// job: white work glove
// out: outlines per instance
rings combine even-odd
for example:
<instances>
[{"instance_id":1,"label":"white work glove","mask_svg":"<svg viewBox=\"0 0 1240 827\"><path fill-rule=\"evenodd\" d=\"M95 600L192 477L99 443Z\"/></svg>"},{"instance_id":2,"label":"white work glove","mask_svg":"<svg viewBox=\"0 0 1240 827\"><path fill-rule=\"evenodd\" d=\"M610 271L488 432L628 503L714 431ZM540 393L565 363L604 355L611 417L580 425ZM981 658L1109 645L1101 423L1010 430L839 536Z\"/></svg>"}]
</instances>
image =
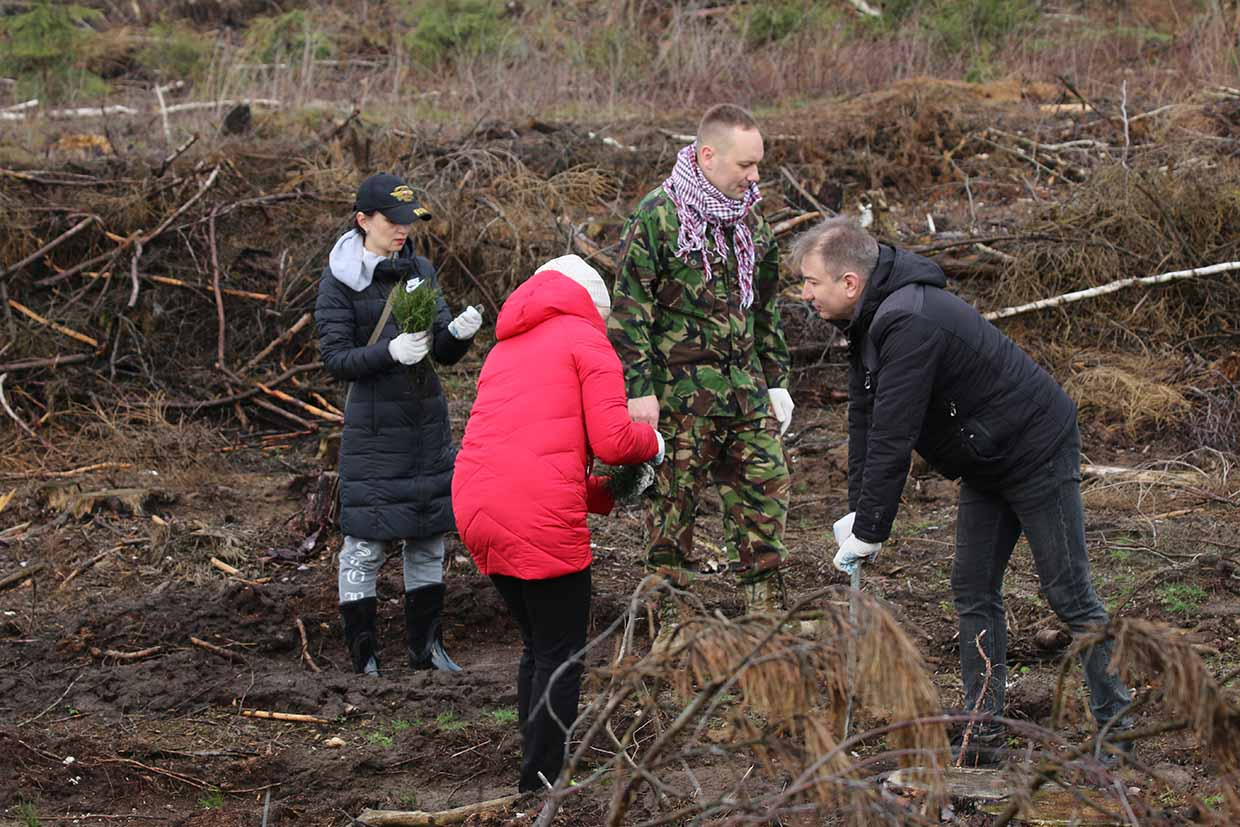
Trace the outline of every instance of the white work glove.
<instances>
[{"instance_id":1,"label":"white work glove","mask_svg":"<svg viewBox=\"0 0 1240 827\"><path fill-rule=\"evenodd\" d=\"M449 324L448 329L452 336L459 340L472 338L480 328L482 323L482 314L475 306L469 306Z\"/></svg>"},{"instance_id":2,"label":"white work glove","mask_svg":"<svg viewBox=\"0 0 1240 827\"><path fill-rule=\"evenodd\" d=\"M853 523L857 512L853 511L836 521L833 525L833 533L837 546L842 546L852 532Z\"/></svg>"},{"instance_id":3,"label":"white work glove","mask_svg":"<svg viewBox=\"0 0 1240 827\"><path fill-rule=\"evenodd\" d=\"M870 543L859 539L854 534L849 534L848 538L841 544L840 548L833 561L835 568L850 575L854 573L859 565L876 557L881 548L881 543Z\"/></svg>"},{"instance_id":4,"label":"white work glove","mask_svg":"<svg viewBox=\"0 0 1240 827\"><path fill-rule=\"evenodd\" d=\"M790 425L793 411L795 406L788 391L782 388L769 388L768 393L773 414L780 426L780 436L784 435Z\"/></svg>"},{"instance_id":5,"label":"white work glove","mask_svg":"<svg viewBox=\"0 0 1240 827\"><path fill-rule=\"evenodd\" d=\"M408 366L413 365L425 358L430 349L430 332L420 332L418 333L402 333L391 340L388 345L389 353L395 361Z\"/></svg>"},{"instance_id":6,"label":"white work glove","mask_svg":"<svg viewBox=\"0 0 1240 827\"><path fill-rule=\"evenodd\" d=\"M661 464L665 457L665 441L660 432L656 429L654 433L656 437L658 446L658 452L649 462L653 465L657 465Z\"/></svg>"}]
</instances>

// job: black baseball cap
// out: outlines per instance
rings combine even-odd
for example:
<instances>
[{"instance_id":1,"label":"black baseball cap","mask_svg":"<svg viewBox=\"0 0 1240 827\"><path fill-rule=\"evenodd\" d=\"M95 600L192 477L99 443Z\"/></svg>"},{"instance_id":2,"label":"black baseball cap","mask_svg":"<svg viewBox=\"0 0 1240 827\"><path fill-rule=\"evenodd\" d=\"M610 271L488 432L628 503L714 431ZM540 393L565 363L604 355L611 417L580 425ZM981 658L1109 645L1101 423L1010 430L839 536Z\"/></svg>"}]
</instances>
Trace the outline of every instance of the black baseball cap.
<instances>
[{"instance_id":1,"label":"black baseball cap","mask_svg":"<svg viewBox=\"0 0 1240 827\"><path fill-rule=\"evenodd\" d=\"M380 212L393 223L406 225L411 224L417 219L429 220L433 217L430 212L419 205L410 187L400 177L390 174L377 174L366 178L358 189L354 210L367 213L376 211Z\"/></svg>"}]
</instances>

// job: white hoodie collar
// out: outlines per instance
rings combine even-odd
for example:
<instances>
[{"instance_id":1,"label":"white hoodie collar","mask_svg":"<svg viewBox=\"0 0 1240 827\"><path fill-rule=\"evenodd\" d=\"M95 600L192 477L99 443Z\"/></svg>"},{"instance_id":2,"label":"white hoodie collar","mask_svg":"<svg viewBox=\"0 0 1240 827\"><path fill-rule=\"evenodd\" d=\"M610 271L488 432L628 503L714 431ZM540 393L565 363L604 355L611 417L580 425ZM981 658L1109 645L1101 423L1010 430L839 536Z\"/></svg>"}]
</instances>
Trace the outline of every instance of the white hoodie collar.
<instances>
[{"instance_id":1,"label":"white hoodie collar","mask_svg":"<svg viewBox=\"0 0 1240 827\"><path fill-rule=\"evenodd\" d=\"M329 258L329 265L332 275L339 281L357 292L365 290L371 283L376 266L383 261L386 257L374 253L365 248L363 236L355 229L341 236L334 245Z\"/></svg>"}]
</instances>

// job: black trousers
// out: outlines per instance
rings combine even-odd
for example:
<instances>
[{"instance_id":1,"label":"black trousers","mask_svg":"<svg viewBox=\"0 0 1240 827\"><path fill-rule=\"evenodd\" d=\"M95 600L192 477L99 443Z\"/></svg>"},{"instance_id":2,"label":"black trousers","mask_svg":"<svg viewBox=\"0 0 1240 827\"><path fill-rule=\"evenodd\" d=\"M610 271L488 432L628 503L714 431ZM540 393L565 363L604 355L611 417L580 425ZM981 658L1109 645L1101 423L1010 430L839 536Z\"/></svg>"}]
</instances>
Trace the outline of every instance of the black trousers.
<instances>
[{"instance_id":1,"label":"black trousers","mask_svg":"<svg viewBox=\"0 0 1240 827\"><path fill-rule=\"evenodd\" d=\"M523 647L518 674L518 712L523 741L523 758L518 788L521 792L544 789L539 772L552 784L559 775L564 759L567 735L577 716L583 666L579 658L586 641L591 595L591 572L588 567L580 572L544 580L526 580L503 575L490 576L521 630ZM564 663L570 663L552 682L552 676Z\"/></svg>"},{"instance_id":2,"label":"black trousers","mask_svg":"<svg viewBox=\"0 0 1240 827\"><path fill-rule=\"evenodd\" d=\"M1024 479L997 491L983 491L963 482L960 492L955 557L951 580L960 623L961 660L966 709L1003 715L1007 677L1006 615L1001 583L1016 542L1023 532L1028 541L1043 594L1053 610L1075 635L1086 633L1107 623L1107 613L1092 584L1086 541L1080 485L1080 433L1074 428L1062 447L1042 467L1032 468ZM1109 641L1082 651L1081 657L1093 715L1099 724L1107 723L1129 704L1131 693L1116 675L1108 671L1112 647ZM992 672L988 685L985 679L985 660L990 659Z\"/></svg>"}]
</instances>

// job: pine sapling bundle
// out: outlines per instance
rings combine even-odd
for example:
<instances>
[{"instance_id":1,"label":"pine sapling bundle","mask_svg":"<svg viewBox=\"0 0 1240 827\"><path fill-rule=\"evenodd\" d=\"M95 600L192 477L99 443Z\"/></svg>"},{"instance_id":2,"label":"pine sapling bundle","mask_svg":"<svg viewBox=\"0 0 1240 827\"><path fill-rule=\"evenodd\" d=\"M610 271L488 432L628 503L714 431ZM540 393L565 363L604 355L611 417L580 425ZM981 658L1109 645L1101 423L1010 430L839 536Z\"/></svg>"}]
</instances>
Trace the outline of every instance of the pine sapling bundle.
<instances>
[{"instance_id":1,"label":"pine sapling bundle","mask_svg":"<svg viewBox=\"0 0 1240 827\"><path fill-rule=\"evenodd\" d=\"M436 316L438 293L426 280L414 278L407 281L402 289L398 289L393 305L392 312L402 333L419 333L429 330Z\"/></svg>"},{"instance_id":2,"label":"pine sapling bundle","mask_svg":"<svg viewBox=\"0 0 1240 827\"><path fill-rule=\"evenodd\" d=\"M639 464L610 467L603 472L609 492L617 504L630 504L636 502L641 495L652 483L654 478L654 469L648 462Z\"/></svg>"}]
</instances>

